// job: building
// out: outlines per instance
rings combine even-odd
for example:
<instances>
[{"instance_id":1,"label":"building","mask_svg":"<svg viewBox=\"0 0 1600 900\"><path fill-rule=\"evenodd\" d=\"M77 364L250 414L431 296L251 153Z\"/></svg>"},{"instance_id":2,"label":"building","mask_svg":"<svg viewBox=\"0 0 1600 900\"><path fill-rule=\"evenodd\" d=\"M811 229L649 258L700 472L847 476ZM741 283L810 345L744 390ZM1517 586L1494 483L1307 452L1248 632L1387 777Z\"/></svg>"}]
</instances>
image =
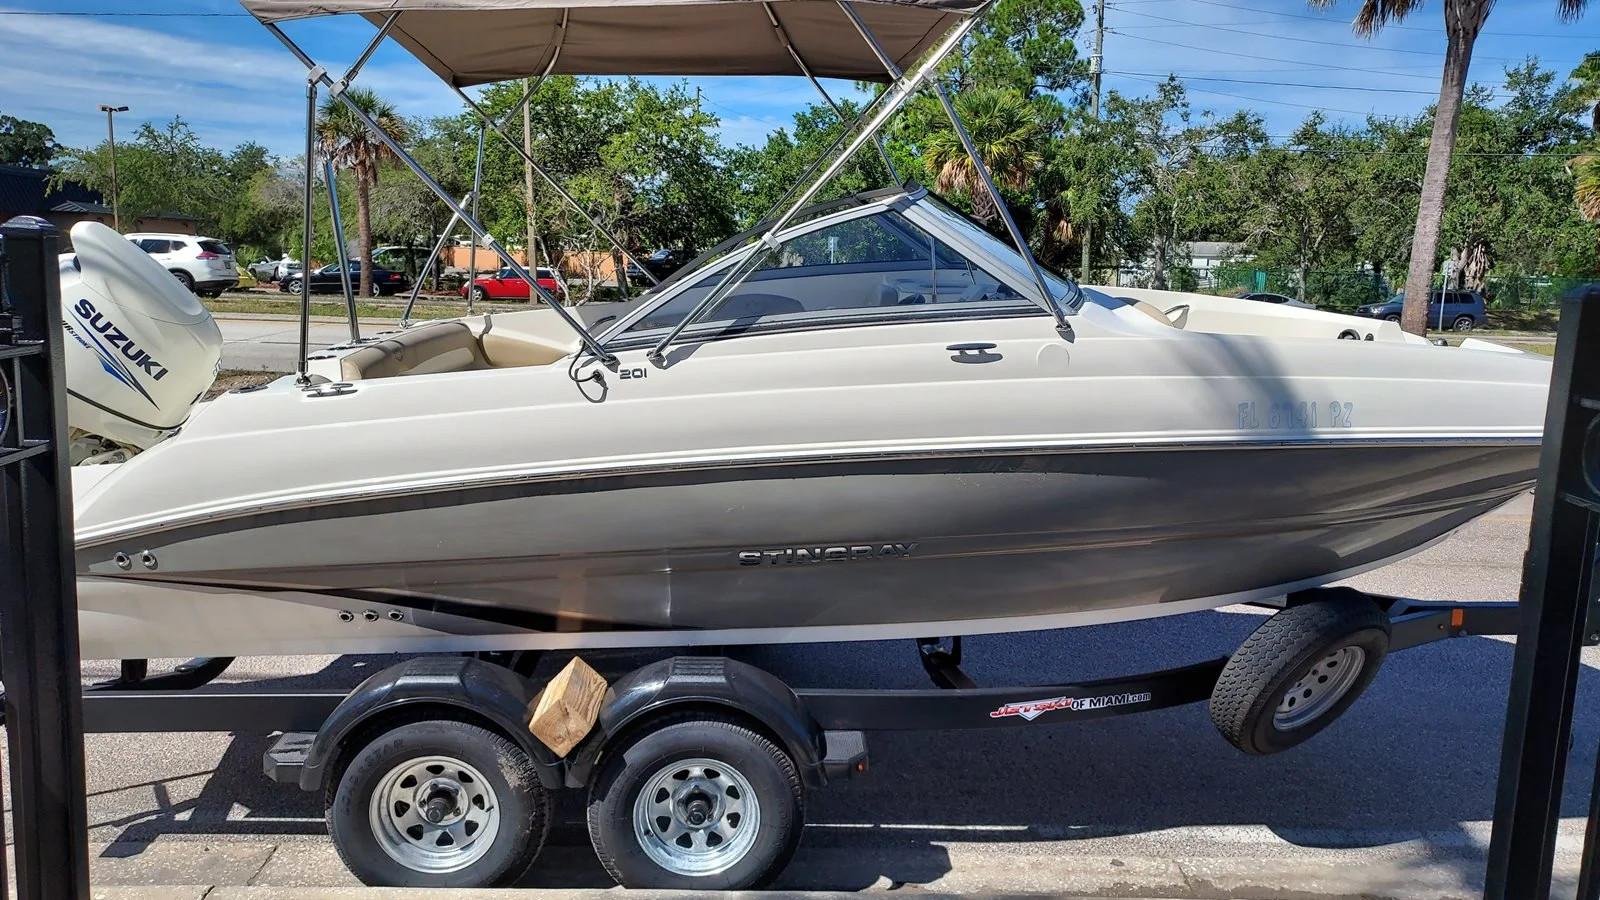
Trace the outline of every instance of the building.
<instances>
[{"instance_id":1,"label":"building","mask_svg":"<svg viewBox=\"0 0 1600 900\"><path fill-rule=\"evenodd\" d=\"M1218 268L1227 263L1247 261L1254 258L1243 243L1224 241L1185 241L1176 243L1169 258L1169 267L1186 269L1193 275L1193 284L1203 289L1214 286ZM1154 266L1153 254L1148 254L1142 259L1119 267L1111 273L1113 286L1149 286L1152 281Z\"/></svg>"},{"instance_id":2,"label":"building","mask_svg":"<svg viewBox=\"0 0 1600 900\"><path fill-rule=\"evenodd\" d=\"M52 189L50 170L12 166L0 166L0 222L18 215L36 216L48 220L65 234L78 222L93 221L112 226L114 219L111 209L99 192L73 182L66 182ZM124 232L145 232L197 234L197 220L192 217L172 213L123 220Z\"/></svg>"},{"instance_id":3,"label":"building","mask_svg":"<svg viewBox=\"0 0 1600 900\"><path fill-rule=\"evenodd\" d=\"M1235 242L1215 241L1190 241L1184 245L1189 257L1188 266L1201 281L1206 281L1213 269L1226 262L1248 259L1250 255L1243 244Z\"/></svg>"}]
</instances>

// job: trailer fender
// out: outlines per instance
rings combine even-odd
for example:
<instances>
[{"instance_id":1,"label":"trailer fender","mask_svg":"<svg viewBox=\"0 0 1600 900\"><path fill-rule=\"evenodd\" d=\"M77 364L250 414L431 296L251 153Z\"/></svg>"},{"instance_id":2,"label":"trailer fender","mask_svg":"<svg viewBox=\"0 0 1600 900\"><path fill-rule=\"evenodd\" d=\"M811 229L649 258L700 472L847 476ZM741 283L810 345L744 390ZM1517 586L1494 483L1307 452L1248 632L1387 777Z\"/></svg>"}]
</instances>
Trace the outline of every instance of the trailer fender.
<instances>
[{"instance_id":1,"label":"trailer fender","mask_svg":"<svg viewBox=\"0 0 1600 900\"><path fill-rule=\"evenodd\" d=\"M626 675L609 688L597 720L588 737L568 756L567 786L580 787L586 784L601 754L612 741L646 719L668 710L694 708L719 708L761 726L786 749L808 787L820 787L826 781L823 766L825 743L823 732L793 691L779 678L756 667L720 656L679 656L646 665Z\"/></svg>"},{"instance_id":2,"label":"trailer fender","mask_svg":"<svg viewBox=\"0 0 1600 900\"><path fill-rule=\"evenodd\" d=\"M329 767L342 756L348 740L362 733L366 726L392 716L399 720L412 711L419 718L450 718L453 711L468 721L481 720L497 728L530 755L541 782L550 790L562 786L564 763L527 730L537 686L507 668L469 657L427 656L410 659L382 670L365 680L340 703L319 730L307 752L298 785L306 791L321 791L330 775Z\"/></svg>"}]
</instances>

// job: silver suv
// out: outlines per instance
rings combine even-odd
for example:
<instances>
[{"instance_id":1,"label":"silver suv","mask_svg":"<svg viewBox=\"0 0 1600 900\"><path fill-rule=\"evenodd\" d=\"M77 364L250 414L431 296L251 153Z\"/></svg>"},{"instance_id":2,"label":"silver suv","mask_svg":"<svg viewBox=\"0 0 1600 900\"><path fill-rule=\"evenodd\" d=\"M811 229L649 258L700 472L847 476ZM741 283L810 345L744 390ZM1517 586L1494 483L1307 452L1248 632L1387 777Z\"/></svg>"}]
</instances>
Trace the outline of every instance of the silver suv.
<instances>
[{"instance_id":1,"label":"silver suv","mask_svg":"<svg viewBox=\"0 0 1600 900\"><path fill-rule=\"evenodd\" d=\"M149 233L137 233L125 236L168 269L186 288L203 297L218 297L224 291L235 287L239 280L232 249L222 241L207 237L179 234Z\"/></svg>"}]
</instances>

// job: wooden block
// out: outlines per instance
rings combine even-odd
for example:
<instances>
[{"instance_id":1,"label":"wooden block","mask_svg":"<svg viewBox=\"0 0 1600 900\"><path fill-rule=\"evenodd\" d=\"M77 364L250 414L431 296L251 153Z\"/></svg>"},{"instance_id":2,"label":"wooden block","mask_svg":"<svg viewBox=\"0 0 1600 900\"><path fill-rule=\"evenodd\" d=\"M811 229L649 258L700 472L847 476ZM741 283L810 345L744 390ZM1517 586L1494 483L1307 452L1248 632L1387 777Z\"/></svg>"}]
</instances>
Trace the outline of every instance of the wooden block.
<instances>
[{"instance_id":1,"label":"wooden block","mask_svg":"<svg viewBox=\"0 0 1600 900\"><path fill-rule=\"evenodd\" d=\"M534 710L528 726L531 733L559 756L563 757L579 744L592 728L598 716L608 685L604 678L580 658L575 657L543 689L534 702Z\"/></svg>"}]
</instances>

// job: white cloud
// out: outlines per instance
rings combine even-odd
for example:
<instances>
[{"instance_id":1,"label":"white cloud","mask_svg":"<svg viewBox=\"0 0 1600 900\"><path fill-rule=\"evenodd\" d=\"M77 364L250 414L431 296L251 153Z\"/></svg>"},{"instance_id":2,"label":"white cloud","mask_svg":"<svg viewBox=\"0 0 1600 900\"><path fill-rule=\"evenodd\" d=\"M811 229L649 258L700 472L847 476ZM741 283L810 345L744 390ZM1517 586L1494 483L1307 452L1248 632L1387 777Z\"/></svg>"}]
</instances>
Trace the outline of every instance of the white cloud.
<instances>
[{"instance_id":1,"label":"white cloud","mask_svg":"<svg viewBox=\"0 0 1600 900\"><path fill-rule=\"evenodd\" d=\"M101 141L105 122L96 107L109 101L132 108L121 121L126 128L143 121L167 121L177 114L192 124L205 142L226 147L251 138L282 154L295 154L303 139L304 68L286 50L199 39L92 18L74 19L69 29L50 17L8 16L0 30L0 55L10 71L39 73L31 84L8 78L0 92L0 108L11 114L47 121L64 142L79 146ZM408 115L451 113L459 107L447 89L416 63L373 62L359 82L376 88Z\"/></svg>"},{"instance_id":2,"label":"white cloud","mask_svg":"<svg viewBox=\"0 0 1600 900\"><path fill-rule=\"evenodd\" d=\"M1282 6L1254 0L1218 0L1214 3L1155 0L1119 6L1108 13L1105 63L1108 87L1135 94L1147 94L1153 87L1149 79L1115 74L1123 72L1176 73L1186 81L1192 104L1224 114L1246 107L1263 115L1272 133L1285 133L1315 109L1323 109L1332 120L1358 123L1367 113L1386 116L1418 113L1436 98L1443 61L1444 37L1437 4L1427 4L1401 26L1388 28L1370 41L1354 35L1349 25L1355 7L1347 3L1324 15L1303 4ZM1574 24L1558 23L1548 0L1509 0L1498 5L1474 51L1473 80L1498 86L1504 68L1536 50L1546 66L1564 74L1597 39L1600 16ZM1549 36L1535 40L1496 32L1535 32ZM1281 82L1341 86L1337 89L1290 86ZM1198 80L1198 75L1269 84ZM1088 31L1079 40L1080 49L1088 44ZM1418 93L1374 91L1397 88ZM1266 14L1267 9L1281 10L1285 15Z\"/></svg>"}]
</instances>

